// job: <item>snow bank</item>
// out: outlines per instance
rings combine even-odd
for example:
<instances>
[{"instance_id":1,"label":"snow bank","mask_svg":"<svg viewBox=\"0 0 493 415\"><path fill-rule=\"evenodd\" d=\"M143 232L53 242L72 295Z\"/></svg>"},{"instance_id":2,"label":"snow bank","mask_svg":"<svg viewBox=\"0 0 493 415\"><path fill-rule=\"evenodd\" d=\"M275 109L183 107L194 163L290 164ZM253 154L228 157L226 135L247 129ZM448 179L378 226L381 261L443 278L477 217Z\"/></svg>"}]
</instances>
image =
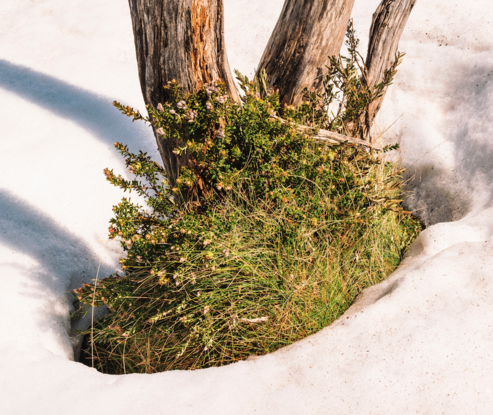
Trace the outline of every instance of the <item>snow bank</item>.
<instances>
[{"instance_id":1,"label":"snow bank","mask_svg":"<svg viewBox=\"0 0 493 415\"><path fill-rule=\"evenodd\" d=\"M367 291L339 321L315 335L271 355L221 368L150 375L107 376L73 361L72 343L69 335L70 289L94 278L101 260L101 276L117 270L119 246L105 243L111 206L119 201L122 193L105 182L102 169L109 166L124 175L123 166L111 143L118 140L159 158L151 131L122 117L110 104L115 99L142 109L128 7L125 1L71 0L0 2L0 134L0 273L1 277L0 410L5 414L119 413L230 414L362 414L458 413L490 414L492 405L493 365L493 245L493 153L491 113L493 108L493 12L487 0L418 0L399 48L407 54L396 82L389 92L378 121L388 140L400 142L410 181L406 203L429 225L410 250L407 259L389 279ZM283 0L225 0L227 45L231 66L251 75L282 7ZM356 0L353 16L364 47L373 11L380 0Z\"/></svg>"}]
</instances>

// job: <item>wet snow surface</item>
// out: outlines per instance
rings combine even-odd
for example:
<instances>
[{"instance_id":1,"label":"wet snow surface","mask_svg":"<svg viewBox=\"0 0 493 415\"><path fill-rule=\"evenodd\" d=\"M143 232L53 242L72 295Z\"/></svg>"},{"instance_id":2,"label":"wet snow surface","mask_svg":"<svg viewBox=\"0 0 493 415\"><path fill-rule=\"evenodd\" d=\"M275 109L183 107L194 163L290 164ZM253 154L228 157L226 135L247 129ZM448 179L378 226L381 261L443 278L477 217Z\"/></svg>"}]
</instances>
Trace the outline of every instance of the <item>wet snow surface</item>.
<instances>
[{"instance_id":1,"label":"wet snow surface","mask_svg":"<svg viewBox=\"0 0 493 415\"><path fill-rule=\"evenodd\" d=\"M127 2L112 0L18 0L0 2L0 249L1 296L0 305L0 413L5 414L284 414L490 414L493 406L493 132L493 11L489 0L418 0L399 48L408 53L377 122L389 140L399 142L410 179L407 207L417 211L427 227L410 251L406 260L388 280L370 290L336 323L313 336L273 354L221 368L149 375L108 376L73 361L72 343L69 334L70 290L94 278L101 259L103 277L118 268L119 244L105 244L112 205L119 202L122 193L105 182L103 168L110 167L123 174L123 163L111 144L117 140L159 158L150 128L132 123L110 105L114 99L143 110ZM250 75L257 63L282 7L283 0L225 0L227 46L231 66ZM380 0L357 0L353 14L364 50L372 14Z\"/></svg>"}]
</instances>

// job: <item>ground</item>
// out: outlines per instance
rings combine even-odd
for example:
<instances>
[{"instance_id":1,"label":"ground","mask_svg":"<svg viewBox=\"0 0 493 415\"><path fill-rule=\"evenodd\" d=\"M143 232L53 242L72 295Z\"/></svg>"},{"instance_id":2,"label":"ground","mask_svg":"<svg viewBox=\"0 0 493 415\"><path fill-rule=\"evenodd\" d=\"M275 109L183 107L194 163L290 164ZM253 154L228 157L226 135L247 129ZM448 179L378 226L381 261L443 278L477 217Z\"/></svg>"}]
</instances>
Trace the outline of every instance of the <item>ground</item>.
<instances>
[{"instance_id":1,"label":"ground","mask_svg":"<svg viewBox=\"0 0 493 415\"><path fill-rule=\"evenodd\" d=\"M71 289L95 278L101 260L100 276L118 270L119 245L106 243L108 219L122 194L104 181L103 169L108 166L123 174L123 164L111 143L119 141L159 157L151 131L122 117L111 105L113 99L143 110L144 106L139 87L128 6L125 1L63 0L21 0L0 3L0 138L0 272L1 278L0 407L5 414L113 413L192 414L415 414L490 414L493 403L493 329L493 211L493 124L490 118L493 107L493 11L488 0L418 0L398 49L408 53L377 121L387 140L401 143L401 155L410 179L406 205L420 216L427 227L409 251L407 259L389 279L367 291L339 321L315 335L271 355L221 368L150 375L106 376L71 360L73 355L69 323ZM226 40L231 67L248 74L255 68L282 6L283 0L225 0ZM380 0L356 0L353 16L364 49L372 15Z\"/></svg>"}]
</instances>

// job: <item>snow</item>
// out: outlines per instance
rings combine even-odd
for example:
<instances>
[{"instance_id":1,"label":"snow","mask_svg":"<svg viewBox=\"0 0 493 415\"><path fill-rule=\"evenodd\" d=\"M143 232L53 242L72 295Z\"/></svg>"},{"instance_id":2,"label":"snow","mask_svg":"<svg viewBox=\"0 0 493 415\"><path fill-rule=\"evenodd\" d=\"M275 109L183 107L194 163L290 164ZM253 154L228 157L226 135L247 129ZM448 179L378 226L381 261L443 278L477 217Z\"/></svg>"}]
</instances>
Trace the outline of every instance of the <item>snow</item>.
<instances>
[{"instance_id":1,"label":"snow","mask_svg":"<svg viewBox=\"0 0 493 415\"><path fill-rule=\"evenodd\" d=\"M111 413L202 414L415 414L490 414L493 403L493 184L493 124L490 119L493 108L493 11L488 0L418 0L399 47L407 53L396 81L387 96L377 123L389 141L398 141L410 179L406 205L418 213L427 226L397 271L381 284L366 291L340 320L317 334L270 355L221 368L147 375L107 376L74 361L70 327L70 290L94 278L101 260L101 277L118 269L119 245L105 241L112 207L123 195L104 180L103 168L110 167L125 175L122 161L111 144L117 140L159 158L151 131L119 114L111 105L114 99L143 110L127 2L112 0L20 0L0 2L0 140L0 274L3 282L0 297L0 408L2 414L106 414ZM231 67L250 75L261 56L284 1L225 0L226 38ZM380 0L356 0L353 16L364 49L373 12Z\"/></svg>"}]
</instances>

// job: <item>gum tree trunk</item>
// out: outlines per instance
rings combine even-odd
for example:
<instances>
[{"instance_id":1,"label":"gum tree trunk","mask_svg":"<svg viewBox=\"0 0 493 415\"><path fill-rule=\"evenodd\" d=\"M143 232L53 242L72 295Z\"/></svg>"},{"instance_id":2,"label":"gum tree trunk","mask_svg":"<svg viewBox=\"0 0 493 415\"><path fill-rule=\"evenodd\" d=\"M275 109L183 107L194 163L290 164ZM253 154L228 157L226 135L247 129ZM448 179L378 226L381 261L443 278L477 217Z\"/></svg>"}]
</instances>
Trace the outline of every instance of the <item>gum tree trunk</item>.
<instances>
[{"instance_id":1,"label":"gum tree trunk","mask_svg":"<svg viewBox=\"0 0 493 415\"><path fill-rule=\"evenodd\" d=\"M170 99L163 87L167 82L175 79L185 91L191 92L205 83L221 80L225 83L231 99L239 100L238 93L230 70L225 48L223 0L129 0L136 50L140 81L145 103L155 108ZM329 56L339 55L355 0L285 0L281 14L261 59L257 74L265 69L271 87L278 89L282 104L298 104L302 101L304 89L320 91L323 86L321 76ZM383 0L374 15L366 64L368 85L375 85L382 81L386 70L392 65L401 35L416 0ZM163 138L155 132L158 147L171 184L178 178L182 166L192 167L186 154L179 156L173 153L173 149L184 146L181 142ZM383 95L378 101L374 102L360 122L364 125L365 139L383 100Z\"/></svg>"},{"instance_id":2,"label":"gum tree trunk","mask_svg":"<svg viewBox=\"0 0 493 415\"><path fill-rule=\"evenodd\" d=\"M369 44L366 62L366 80L368 86L373 86L377 85L383 81L385 73L393 64L395 60L399 42L410 14L417 0L383 0L373 15L372 25L370 31ZM376 116L381 107L386 90L383 95L371 104L368 112L366 115L365 126L366 136L368 136Z\"/></svg>"},{"instance_id":3,"label":"gum tree trunk","mask_svg":"<svg viewBox=\"0 0 493 415\"><path fill-rule=\"evenodd\" d=\"M259 64L257 75L265 68L269 82L269 86L279 90L280 99L282 104L298 104L302 102L304 87L318 92L322 87L321 75L329 56L339 55L355 0L286 0L280 16Z\"/></svg>"},{"instance_id":4,"label":"gum tree trunk","mask_svg":"<svg viewBox=\"0 0 493 415\"><path fill-rule=\"evenodd\" d=\"M175 79L186 92L191 92L205 83L222 80L225 84L231 99L239 100L238 93L229 67L224 40L224 13L222 0L129 0L139 73L141 87L146 105L156 108L158 104L168 101L169 96L162 86ZM177 156L172 151L183 144L174 140L164 139L155 132L160 154L172 185L178 176L180 168L189 164L187 155Z\"/></svg>"}]
</instances>

